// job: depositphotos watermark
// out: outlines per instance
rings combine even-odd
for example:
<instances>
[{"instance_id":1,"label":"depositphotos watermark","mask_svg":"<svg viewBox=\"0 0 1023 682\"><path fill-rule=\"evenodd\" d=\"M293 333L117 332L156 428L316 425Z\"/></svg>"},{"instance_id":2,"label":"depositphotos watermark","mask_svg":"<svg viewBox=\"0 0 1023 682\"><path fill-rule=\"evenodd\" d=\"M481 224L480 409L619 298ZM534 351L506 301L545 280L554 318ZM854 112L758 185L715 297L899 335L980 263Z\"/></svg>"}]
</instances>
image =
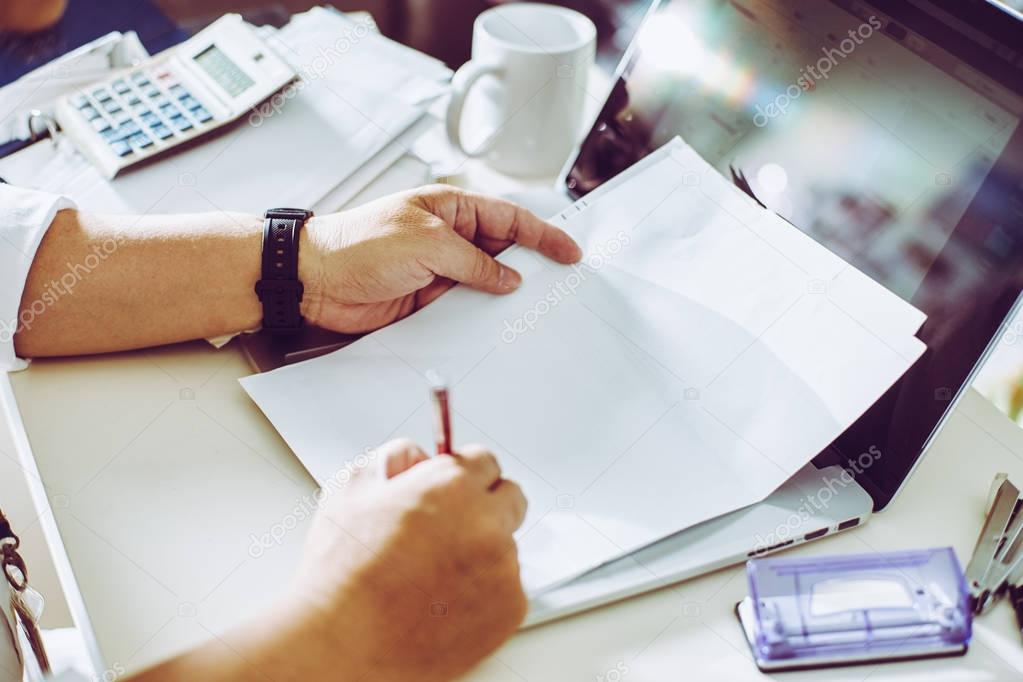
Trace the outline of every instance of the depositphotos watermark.
<instances>
[{"instance_id":1,"label":"depositphotos watermark","mask_svg":"<svg viewBox=\"0 0 1023 682\"><path fill-rule=\"evenodd\" d=\"M827 510L838 491L844 489L855 481L854 474L858 475L870 467L882 457L882 451L877 446L873 445L854 459L850 459L837 477L825 476L821 479L823 484L816 492L805 497L798 508L783 522L766 536L756 535L754 547L758 549L766 548L787 541L806 521L820 512Z\"/></svg>"},{"instance_id":2,"label":"depositphotos watermark","mask_svg":"<svg viewBox=\"0 0 1023 682\"><path fill-rule=\"evenodd\" d=\"M501 334L501 340L506 343L512 343L521 335L535 329L540 318L548 314L567 298L575 295L578 289L591 275L604 267L619 253L631 243L631 238L625 231L621 230L608 240L600 244L581 262L571 266L571 273L549 285L546 295L539 299L525 312L513 320L504 319L504 328Z\"/></svg>"},{"instance_id":3,"label":"depositphotos watermark","mask_svg":"<svg viewBox=\"0 0 1023 682\"><path fill-rule=\"evenodd\" d=\"M800 70L800 76L772 101L763 106L757 104L752 122L758 127L765 127L770 120L785 114L791 104L805 92L815 89L817 81L828 80L831 71L884 25L873 15L855 29L850 29L847 33L847 37L838 42L838 47L823 47L821 51L823 56L814 64L808 64Z\"/></svg>"},{"instance_id":4,"label":"depositphotos watermark","mask_svg":"<svg viewBox=\"0 0 1023 682\"><path fill-rule=\"evenodd\" d=\"M316 490L310 495L305 495L297 499L292 510L260 535L254 533L250 534L249 556L255 559L259 558L270 548L282 545L285 537L301 523L310 518L322 507L330 496L343 489L357 472L364 469L378 457L375 448L367 447L364 451L351 460L329 477L323 486Z\"/></svg>"},{"instance_id":5,"label":"depositphotos watermark","mask_svg":"<svg viewBox=\"0 0 1023 682\"><path fill-rule=\"evenodd\" d=\"M95 674L91 675L91 680L94 682L114 682L120 679L126 675L127 671L126 667L122 664L116 661L113 665L105 670L100 674Z\"/></svg>"},{"instance_id":6,"label":"depositphotos watermark","mask_svg":"<svg viewBox=\"0 0 1023 682\"><path fill-rule=\"evenodd\" d=\"M64 297L72 295L76 286L89 276L104 262L117 251L123 241L111 238L92 247L92 251L85 256L80 263L73 264L68 261L65 265L65 271L59 278L51 280L45 287L40 295L22 308L17 318L10 320L0 320L0 342L9 343L18 331L31 330L37 319Z\"/></svg>"},{"instance_id":7,"label":"depositphotos watermark","mask_svg":"<svg viewBox=\"0 0 1023 682\"><path fill-rule=\"evenodd\" d=\"M1001 343L1008 345L1014 345L1023 339L1023 319L1015 319L1006 329L1001 338Z\"/></svg>"},{"instance_id":8,"label":"depositphotos watermark","mask_svg":"<svg viewBox=\"0 0 1023 682\"><path fill-rule=\"evenodd\" d=\"M346 26L334 43L326 47L320 46L317 50L317 55L309 62L299 67L301 78L287 85L268 99L253 108L248 118L248 123L255 128L261 126L264 121L281 112L286 104L295 97L312 82L319 79L356 45L374 30L372 20L367 18L357 21L353 27Z\"/></svg>"},{"instance_id":9,"label":"depositphotos watermark","mask_svg":"<svg viewBox=\"0 0 1023 682\"><path fill-rule=\"evenodd\" d=\"M620 660L613 666L602 672L595 675L595 682L619 682L627 677L632 670L625 661Z\"/></svg>"}]
</instances>

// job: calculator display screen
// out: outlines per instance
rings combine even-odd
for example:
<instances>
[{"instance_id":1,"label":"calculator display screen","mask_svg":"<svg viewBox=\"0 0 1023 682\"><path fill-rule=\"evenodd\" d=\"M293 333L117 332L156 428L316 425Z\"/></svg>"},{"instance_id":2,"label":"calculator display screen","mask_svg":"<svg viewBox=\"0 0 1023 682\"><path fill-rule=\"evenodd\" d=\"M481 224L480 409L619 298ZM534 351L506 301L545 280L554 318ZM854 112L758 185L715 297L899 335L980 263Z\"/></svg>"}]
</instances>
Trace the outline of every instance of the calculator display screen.
<instances>
[{"instance_id":1,"label":"calculator display screen","mask_svg":"<svg viewBox=\"0 0 1023 682\"><path fill-rule=\"evenodd\" d=\"M193 57L195 62L233 98L255 84L253 80L215 45L212 45Z\"/></svg>"}]
</instances>

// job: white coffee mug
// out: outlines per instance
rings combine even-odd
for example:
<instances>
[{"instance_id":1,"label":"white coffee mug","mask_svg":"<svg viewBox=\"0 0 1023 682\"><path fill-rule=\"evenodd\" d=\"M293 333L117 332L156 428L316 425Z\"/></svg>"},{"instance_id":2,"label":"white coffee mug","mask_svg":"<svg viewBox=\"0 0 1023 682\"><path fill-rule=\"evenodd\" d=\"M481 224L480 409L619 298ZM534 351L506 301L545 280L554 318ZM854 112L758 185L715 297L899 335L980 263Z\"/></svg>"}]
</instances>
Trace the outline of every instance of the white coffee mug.
<instances>
[{"instance_id":1,"label":"white coffee mug","mask_svg":"<svg viewBox=\"0 0 1023 682\"><path fill-rule=\"evenodd\" d=\"M451 144L470 157L483 157L492 167L507 173L523 176L551 175L559 170L576 143L581 127L589 73L595 58L596 29L592 21L578 12L557 6L529 3L516 3L495 7L480 14L475 21L471 59L458 70L452 81L452 95L447 112L447 131ZM463 117L469 134L463 137Z\"/></svg>"}]
</instances>

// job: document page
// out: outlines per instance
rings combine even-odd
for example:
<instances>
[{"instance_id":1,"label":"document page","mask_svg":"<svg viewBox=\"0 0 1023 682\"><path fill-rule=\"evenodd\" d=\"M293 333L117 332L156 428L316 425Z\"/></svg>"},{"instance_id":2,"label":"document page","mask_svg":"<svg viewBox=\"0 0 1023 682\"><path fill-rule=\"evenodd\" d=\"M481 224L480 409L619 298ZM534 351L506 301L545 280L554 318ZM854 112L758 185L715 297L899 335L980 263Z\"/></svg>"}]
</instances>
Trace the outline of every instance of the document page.
<instances>
[{"instance_id":1,"label":"document page","mask_svg":"<svg viewBox=\"0 0 1023 682\"><path fill-rule=\"evenodd\" d=\"M455 443L481 442L495 450L506 476L520 482L529 502L528 517L517 535L526 591L535 594L689 526L760 501L808 462L863 413L923 353L924 345L913 336L924 315L747 197L678 138L552 219L578 239L586 255L580 264L564 267L523 248L508 249L500 259L522 271L525 284L513 294L497 297L459 286L419 312L330 355L242 380L242 384L318 482L326 482L351 458L392 437L409 436L426 445L433 442L426 372L434 368L450 383Z\"/></svg>"}]
</instances>

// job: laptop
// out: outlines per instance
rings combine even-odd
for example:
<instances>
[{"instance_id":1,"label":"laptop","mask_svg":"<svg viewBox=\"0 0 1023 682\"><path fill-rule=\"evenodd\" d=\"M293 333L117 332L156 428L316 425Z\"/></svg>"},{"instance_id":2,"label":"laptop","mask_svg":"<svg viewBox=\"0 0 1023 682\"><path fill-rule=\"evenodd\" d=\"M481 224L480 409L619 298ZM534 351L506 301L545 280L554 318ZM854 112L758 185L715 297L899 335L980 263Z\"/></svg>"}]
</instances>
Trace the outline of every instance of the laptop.
<instances>
[{"instance_id":1,"label":"laptop","mask_svg":"<svg viewBox=\"0 0 1023 682\"><path fill-rule=\"evenodd\" d=\"M546 215L561 202L580 198L677 135L755 199L926 313L929 318L918 334L928 351L876 404L811 463L761 503L695 526L532 599L527 627L862 525L893 502L1016 310L1023 283L1023 17L996 2L966 0L654 0L622 60L605 103L563 171L553 194L516 197Z\"/></svg>"}]
</instances>

